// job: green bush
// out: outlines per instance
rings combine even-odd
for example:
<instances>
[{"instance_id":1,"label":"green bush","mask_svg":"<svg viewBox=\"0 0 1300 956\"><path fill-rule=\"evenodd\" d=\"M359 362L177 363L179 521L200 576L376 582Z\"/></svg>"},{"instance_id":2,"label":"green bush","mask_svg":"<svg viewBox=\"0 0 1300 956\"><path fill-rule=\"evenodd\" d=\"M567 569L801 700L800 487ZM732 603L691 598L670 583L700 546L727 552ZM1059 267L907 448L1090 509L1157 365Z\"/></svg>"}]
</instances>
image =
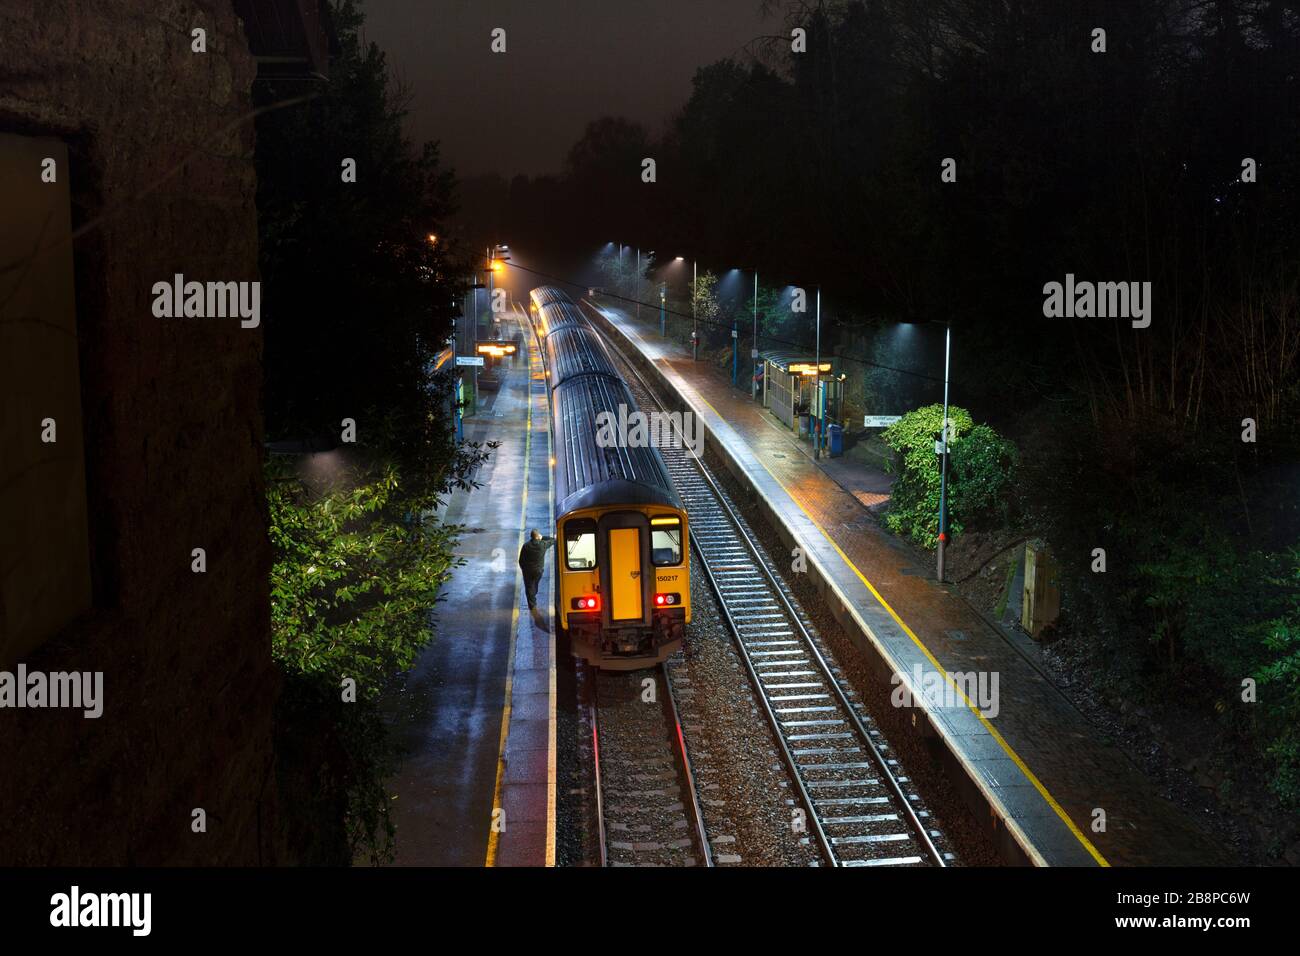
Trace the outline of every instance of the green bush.
<instances>
[{"instance_id":1,"label":"green bush","mask_svg":"<svg viewBox=\"0 0 1300 956\"><path fill-rule=\"evenodd\" d=\"M1006 494L1019 456L1013 444L987 425L975 426L967 409L949 406L951 442L948 483L948 527L950 538L974 522L1006 520ZM882 439L896 454L896 478L891 493L891 506L885 520L890 530L931 549L937 544L941 482L940 458L934 451L935 436L942 428L944 406L936 404L911 411L882 433Z\"/></svg>"},{"instance_id":2,"label":"green bush","mask_svg":"<svg viewBox=\"0 0 1300 956\"><path fill-rule=\"evenodd\" d=\"M334 686L347 676L357 681L358 696L375 699L389 675L409 668L421 646L429 639L428 613L456 564L451 556L456 530L423 513L434 505L434 498L416 499L402 486L396 466L387 463L350 469L344 480L329 491L315 492L283 462L269 465L268 502L275 558L271 573L273 653L287 671L320 676Z\"/></svg>"},{"instance_id":3,"label":"green bush","mask_svg":"<svg viewBox=\"0 0 1300 956\"><path fill-rule=\"evenodd\" d=\"M967 525L979 522L1002 524L1008 519L1007 491L1019 462L1019 455L1015 446L988 425L977 425L954 442L950 462L949 490L952 510Z\"/></svg>"},{"instance_id":4,"label":"green bush","mask_svg":"<svg viewBox=\"0 0 1300 956\"><path fill-rule=\"evenodd\" d=\"M1141 558L1127 582L1120 568L1118 608L1146 637L1146 672L1162 675L1191 700L1214 704L1224 720L1257 742L1259 749L1271 763L1269 784L1286 806L1300 807L1300 549L1280 553L1241 548L1219 527L1213 516L1162 509L1161 534L1129 535L1126 544ZM1251 676L1257 684L1257 702L1241 702L1242 680Z\"/></svg>"},{"instance_id":5,"label":"green bush","mask_svg":"<svg viewBox=\"0 0 1300 956\"><path fill-rule=\"evenodd\" d=\"M311 863L346 863L363 852L375 864L392 859L395 834L384 780L395 770L395 753L378 708L378 698L394 675L409 669L419 652L433 637L430 614L441 588L461 561L453 555L458 527L441 524L434 515L447 491L475 486L469 476L487 451L469 443L454 451L454 458L425 470L381 456L339 467L326 485L306 479L297 461L273 457L267 466L266 482L273 558L271 573L272 652L286 680L279 708L281 787L296 806L287 823ZM344 700L344 679L356 681L354 702ZM434 463L437 446L429 444L422 459Z\"/></svg>"},{"instance_id":6,"label":"green bush","mask_svg":"<svg viewBox=\"0 0 1300 956\"><path fill-rule=\"evenodd\" d=\"M1260 700L1266 719L1265 737L1269 739L1265 752L1274 762L1272 786L1285 805L1293 809L1300 809L1300 549L1294 549L1288 555L1292 570L1289 584L1288 607L1281 615L1268 623L1269 632L1263 643L1270 660L1254 674L1260 689Z\"/></svg>"}]
</instances>

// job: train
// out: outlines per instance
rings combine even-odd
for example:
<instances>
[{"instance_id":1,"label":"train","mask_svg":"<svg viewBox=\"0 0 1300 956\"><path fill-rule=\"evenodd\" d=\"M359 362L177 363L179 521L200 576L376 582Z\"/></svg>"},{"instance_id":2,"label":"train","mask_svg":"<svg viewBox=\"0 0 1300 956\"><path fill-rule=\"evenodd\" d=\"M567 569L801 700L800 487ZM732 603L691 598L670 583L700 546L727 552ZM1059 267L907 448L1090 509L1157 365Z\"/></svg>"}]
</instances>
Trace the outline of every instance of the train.
<instances>
[{"instance_id":1,"label":"train","mask_svg":"<svg viewBox=\"0 0 1300 956\"><path fill-rule=\"evenodd\" d=\"M530 291L530 314L542 346L550 397L555 531L555 620L573 653L595 667L610 670L632 670L657 665L680 648L691 617L689 533L688 517L657 448L647 444L629 447L627 442L602 440L601 415L606 412L614 420L637 411L636 402L603 341L576 303L561 289L547 285Z\"/></svg>"}]
</instances>

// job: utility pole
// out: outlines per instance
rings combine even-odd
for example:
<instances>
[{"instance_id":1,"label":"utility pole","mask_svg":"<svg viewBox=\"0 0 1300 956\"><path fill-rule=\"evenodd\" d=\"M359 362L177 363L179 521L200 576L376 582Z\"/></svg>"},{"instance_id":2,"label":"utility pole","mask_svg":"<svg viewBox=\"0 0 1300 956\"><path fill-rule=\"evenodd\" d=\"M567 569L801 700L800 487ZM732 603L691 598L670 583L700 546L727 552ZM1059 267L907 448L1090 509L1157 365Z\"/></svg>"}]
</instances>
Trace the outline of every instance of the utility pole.
<instances>
[{"instance_id":1,"label":"utility pole","mask_svg":"<svg viewBox=\"0 0 1300 956\"><path fill-rule=\"evenodd\" d=\"M937 579L941 584L944 580L945 566L945 549L947 541L946 494L946 480L949 450L949 371L951 332L950 321L947 325L945 340L944 395L943 421L941 436L941 494L939 516L939 529L937 559Z\"/></svg>"},{"instance_id":2,"label":"utility pole","mask_svg":"<svg viewBox=\"0 0 1300 956\"><path fill-rule=\"evenodd\" d=\"M641 266L640 264L641 260L639 247L636 248L636 278L634 284L634 295L636 299L636 317L639 322L640 316L640 303L639 298L640 292Z\"/></svg>"}]
</instances>

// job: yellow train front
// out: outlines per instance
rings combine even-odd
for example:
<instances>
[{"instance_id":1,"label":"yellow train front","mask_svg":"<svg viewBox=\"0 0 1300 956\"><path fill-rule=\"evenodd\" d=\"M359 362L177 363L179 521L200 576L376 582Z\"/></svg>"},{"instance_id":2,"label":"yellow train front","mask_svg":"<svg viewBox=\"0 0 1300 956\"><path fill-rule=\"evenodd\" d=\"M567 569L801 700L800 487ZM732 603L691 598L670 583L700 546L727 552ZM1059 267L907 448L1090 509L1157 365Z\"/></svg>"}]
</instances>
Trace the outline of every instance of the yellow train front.
<instances>
[{"instance_id":1,"label":"yellow train front","mask_svg":"<svg viewBox=\"0 0 1300 956\"><path fill-rule=\"evenodd\" d=\"M688 519L657 448L627 441L616 427L600 428L604 412L613 427L637 411L637 405L597 333L563 292L546 286L532 291L533 313L543 340L551 397L555 500L557 621L568 636L573 654L605 669L628 670L652 666L679 649L690 617Z\"/></svg>"}]
</instances>

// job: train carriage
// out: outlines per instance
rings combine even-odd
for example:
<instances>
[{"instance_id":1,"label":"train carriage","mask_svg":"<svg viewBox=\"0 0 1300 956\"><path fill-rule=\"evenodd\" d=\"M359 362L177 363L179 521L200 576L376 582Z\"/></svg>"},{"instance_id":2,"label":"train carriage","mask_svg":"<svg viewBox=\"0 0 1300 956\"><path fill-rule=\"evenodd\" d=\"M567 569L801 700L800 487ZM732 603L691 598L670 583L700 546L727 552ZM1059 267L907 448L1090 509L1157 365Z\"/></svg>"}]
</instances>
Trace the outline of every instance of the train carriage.
<instances>
[{"instance_id":1,"label":"train carriage","mask_svg":"<svg viewBox=\"0 0 1300 956\"><path fill-rule=\"evenodd\" d=\"M602 668L624 670L653 666L679 648L691 613L687 516L657 449L614 440L598 426L603 412L616 420L638 409L634 398L619 374L602 340L578 312L580 324L555 326L544 341L551 397L554 468L556 544L555 567L557 622L568 633L573 653ZM537 313L549 312L570 303L555 301L539 305Z\"/></svg>"},{"instance_id":2,"label":"train carriage","mask_svg":"<svg viewBox=\"0 0 1300 956\"><path fill-rule=\"evenodd\" d=\"M541 287L530 292L530 309L540 337L544 340L551 332L563 328L587 325L586 321L577 305L573 303L565 293L553 287Z\"/></svg>"},{"instance_id":3,"label":"train carriage","mask_svg":"<svg viewBox=\"0 0 1300 956\"><path fill-rule=\"evenodd\" d=\"M616 378L620 377L604 342L594 330L587 326L564 326L553 331L547 340L546 349L548 360L548 380L551 388L580 375L598 373Z\"/></svg>"}]
</instances>

